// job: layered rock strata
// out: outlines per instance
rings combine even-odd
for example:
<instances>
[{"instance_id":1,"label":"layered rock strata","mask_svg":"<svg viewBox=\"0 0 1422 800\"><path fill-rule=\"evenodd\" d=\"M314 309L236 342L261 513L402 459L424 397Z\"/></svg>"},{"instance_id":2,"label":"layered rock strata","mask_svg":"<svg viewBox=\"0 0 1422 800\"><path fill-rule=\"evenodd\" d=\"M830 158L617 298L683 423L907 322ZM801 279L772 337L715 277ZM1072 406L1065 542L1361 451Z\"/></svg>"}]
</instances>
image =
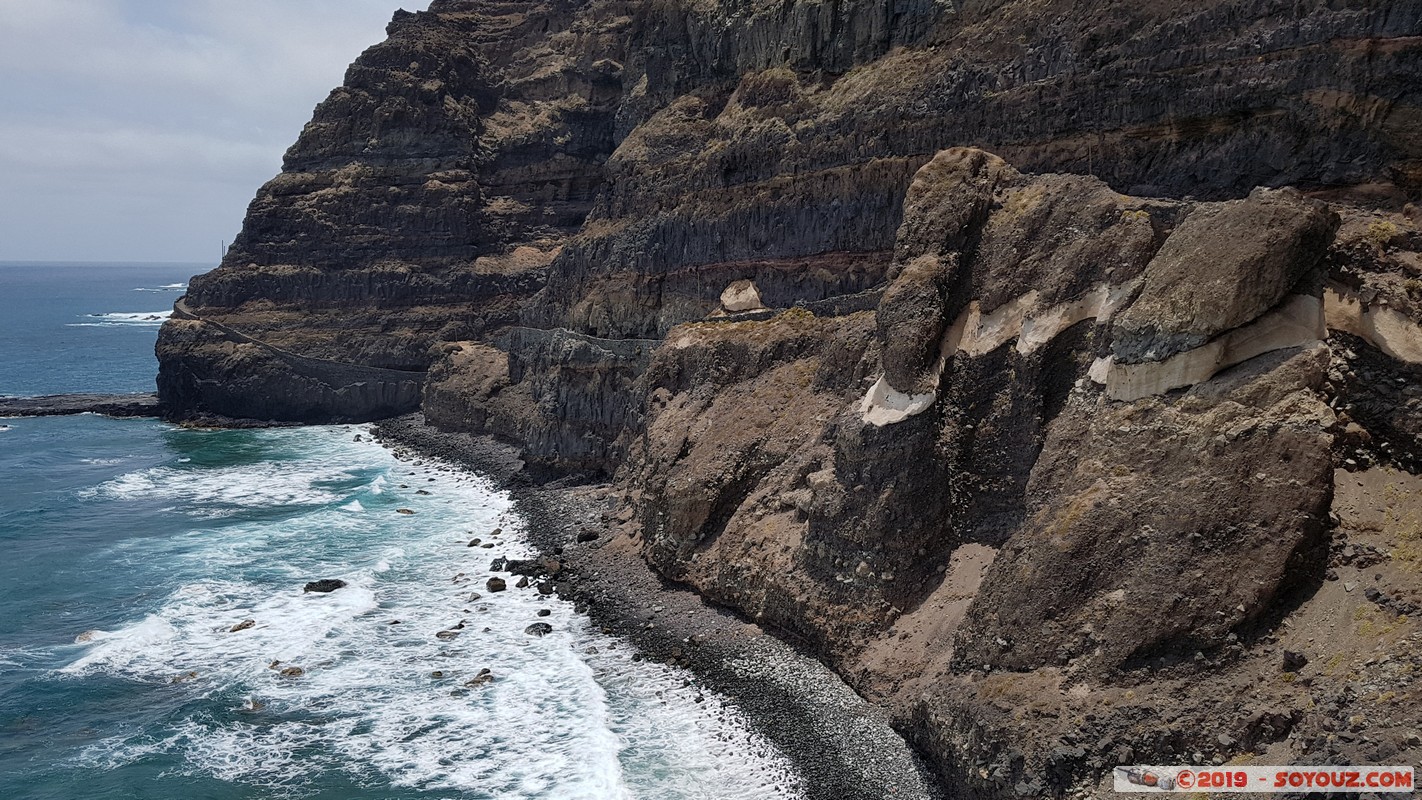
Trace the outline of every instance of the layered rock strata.
<instances>
[{"instance_id":1,"label":"layered rock strata","mask_svg":"<svg viewBox=\"0 0 1422 800\"><path fill-rule=\"evenodd\" d=\"M446 341L492 340L504 326L564 327L602 338L652 337L715 310L727 285L749 279L770 308L858 293L880 283L889 264L905 186L920 165L945 146L984 143L1021 168L1095 173L1119 191L1238 195L1259 184L1396 185L1415 192L1422 147L1416 137L1419 6L1362 4L1283 6L1249 0L1196 9L1119 3L1086 12L1025 0L1003 6L936 4L617 5L440 0L428 12L397 14L386 41L363 53L287 154L282 173L262 188L221 268L194 281L187 301L200 315L297 354L387 368L427 370ZM211 331L159 356L184 409L206 402L200 381L232 379L219 337ZM210 339L214 351L184 367L177 362Z\"/></svg>"}]
</instances>

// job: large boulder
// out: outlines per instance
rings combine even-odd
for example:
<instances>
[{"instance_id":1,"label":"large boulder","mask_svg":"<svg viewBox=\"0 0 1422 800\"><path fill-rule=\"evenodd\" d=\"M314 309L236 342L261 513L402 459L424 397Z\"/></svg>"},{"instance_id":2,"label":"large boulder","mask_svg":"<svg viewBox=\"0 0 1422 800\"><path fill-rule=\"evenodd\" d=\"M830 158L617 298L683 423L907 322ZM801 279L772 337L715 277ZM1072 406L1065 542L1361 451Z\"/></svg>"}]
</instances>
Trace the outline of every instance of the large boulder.
<instances>
[{"instance_id":1,"label":"large boulder","mask_svg":"<svg viewBox=\"0 0 1422 800\"><path fill-rule=\"evenodd\" d=\"M882 346L881 359L885 379L892 388L908 394L922 394L936 389L939 373L940 343L948 323L946 304L949 288L957 266L957 253L943 257L923 255L907 264L886 292L876 317L878 333Z\"/></svg>"},{"instance_id":2,"label":"large boulder","mask_svg":"<svg viewBox=\"0 0 1422 800\"><path fill-rule=\"evenodd\" d=\"M1113 351L1117 363L1155 362L1200 346L1218 335L1256 319L1277 304L1291 291L1317 289L1300 285L1318 267L1339 226L1339 218L1322 203L1306 199L1296 191L1258 189L1242 200L1196 206L1166 241L1147 268L1141 295L1115 320Z\"/></svg>"},{"instance_id":3,"label":"large boulder","mask_svg":"<svg viewBox=\"0 0 1422 800\"><path fill-rule=\"evenodd\" d=\"M903 220L897 232L895 250L897 259L904 264L921 255L933 255L961 251L968 243L973 232L986 218L999 182L1018 173L998 156L976 148L956 147L943 150L916 172L904 198Z\"/></svg>"}]
</instances>

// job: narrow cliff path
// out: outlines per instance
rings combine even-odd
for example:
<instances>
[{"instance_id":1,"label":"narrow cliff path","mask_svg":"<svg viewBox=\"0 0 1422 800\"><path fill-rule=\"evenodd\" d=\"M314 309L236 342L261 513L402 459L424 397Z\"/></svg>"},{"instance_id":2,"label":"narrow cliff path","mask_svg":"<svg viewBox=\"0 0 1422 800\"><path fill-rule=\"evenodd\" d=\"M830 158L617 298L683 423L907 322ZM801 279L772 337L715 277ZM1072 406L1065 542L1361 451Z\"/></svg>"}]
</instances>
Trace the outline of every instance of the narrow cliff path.
<instances>
[{"instance_id":1,"label":"narrow cliff path","mask_svg":"<svg viewBox=\"0 0 1422 800\"><path fill-rule=\"evenodd\" d=\"M294 361L317 365L327 365L338 368L348 368L369 371L375 374L386 374L395 379L407 379L411 376L421 376L425 374L425 370L405 370L370 366L358 363L316 358L295 353L244 333L224 324L197 314L187 305L185 296L174 301L173 318L195 321L211 326L226 335L242 343L255 345L274 355L290 362Z\"/></svg>"}]
</instances>

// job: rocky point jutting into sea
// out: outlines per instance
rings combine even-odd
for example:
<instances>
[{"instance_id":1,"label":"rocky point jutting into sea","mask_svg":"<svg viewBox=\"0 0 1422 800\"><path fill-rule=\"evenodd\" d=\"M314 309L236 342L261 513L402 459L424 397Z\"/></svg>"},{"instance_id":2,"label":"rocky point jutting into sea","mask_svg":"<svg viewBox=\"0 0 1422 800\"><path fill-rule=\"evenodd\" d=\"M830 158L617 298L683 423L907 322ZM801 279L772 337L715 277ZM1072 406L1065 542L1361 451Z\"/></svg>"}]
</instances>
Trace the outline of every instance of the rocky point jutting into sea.
<instances>
[{"instance_id":1,"label":"rocky point jutting into sea","mask_svg":"<svg viewBox=\"0 0 1422 800\"><path fill-rule=\"evenodd\" d=\"M160 401L172 419L370 420L419 411L438 430L488 435L517 448L529 474L592 483L606 554L646 560L661 576L808 646L909 735L954 797L1046 797L1095 792L1116 763L1415 763L1421 758L1417 605L1422 601L1422 236L1422 2L1224 0L1204 3L928 2L514 2L436 0L427 12L395 12L386 40L363 53L287 152L282 172L260 189L221 267L194 280L158 339Z\"/></svg>"}]
</instances>

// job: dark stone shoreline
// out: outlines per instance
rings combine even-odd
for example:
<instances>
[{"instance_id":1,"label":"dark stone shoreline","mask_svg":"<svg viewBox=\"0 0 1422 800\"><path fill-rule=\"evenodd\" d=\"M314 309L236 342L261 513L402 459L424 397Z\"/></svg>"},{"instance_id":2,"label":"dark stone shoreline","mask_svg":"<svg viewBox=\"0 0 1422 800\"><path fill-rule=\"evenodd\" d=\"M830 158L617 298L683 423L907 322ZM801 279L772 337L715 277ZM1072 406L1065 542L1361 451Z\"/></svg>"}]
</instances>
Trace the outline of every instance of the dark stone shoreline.
<instances>
[{"instance_id":1,"label":"dark stone shoreline","mask_svg":"<svg viewBox=\"0 0 1422 800\"><path fill-rule=\"evenodd\" d=\"M13 397L0 396L0 418L14 418L97 414L113 418L159 418L184 427L201 428L250 429L300 426L304 423L232 417L206 412L186 412L176 416L168 413L155 393L104 394L100 393L67 393L63 394Z\"/></svg>"},{"instance_id":2,"label":"dark stone shoreline","mask_svg":"<svg viewBox=\"0 0 1422 800\"><path fill-rule=\"evenodd\" d=\"M115 417L156 417L162 415L158 396L152 393L112 394L83 393L20 397L0 397L0 417L26 417L72 415L87 413L95 413Z\"/></svg>"},{"instance_id":3,"label":"dark stone shoreline","mask_svg":"<svg viewBox=\"0 0 1422 800\"><path fill-rule=\"evenodd\" d=\"M608 538L603 521L611 499L608 487L567 481L542 481L528 473L512 448L485 437L440 432L424 424L420 414L375 423L376 436L403 458L431 457L493 477L511 492L520 514L528 521L529 539L546 557L557 559L562 566L554 580L558 593L583 608L604 631L633 642L643 658L688 668L702 686L731 700L746 716L754 728L797 766L807 800L882 800L886 798L941 798L930 771L890 726L886 712L867 703L809 653L685 589L669 584L652 572L626 539ZM598 532L598 540L578 543L578 533Z\"/></svg>"}]
</instances>

